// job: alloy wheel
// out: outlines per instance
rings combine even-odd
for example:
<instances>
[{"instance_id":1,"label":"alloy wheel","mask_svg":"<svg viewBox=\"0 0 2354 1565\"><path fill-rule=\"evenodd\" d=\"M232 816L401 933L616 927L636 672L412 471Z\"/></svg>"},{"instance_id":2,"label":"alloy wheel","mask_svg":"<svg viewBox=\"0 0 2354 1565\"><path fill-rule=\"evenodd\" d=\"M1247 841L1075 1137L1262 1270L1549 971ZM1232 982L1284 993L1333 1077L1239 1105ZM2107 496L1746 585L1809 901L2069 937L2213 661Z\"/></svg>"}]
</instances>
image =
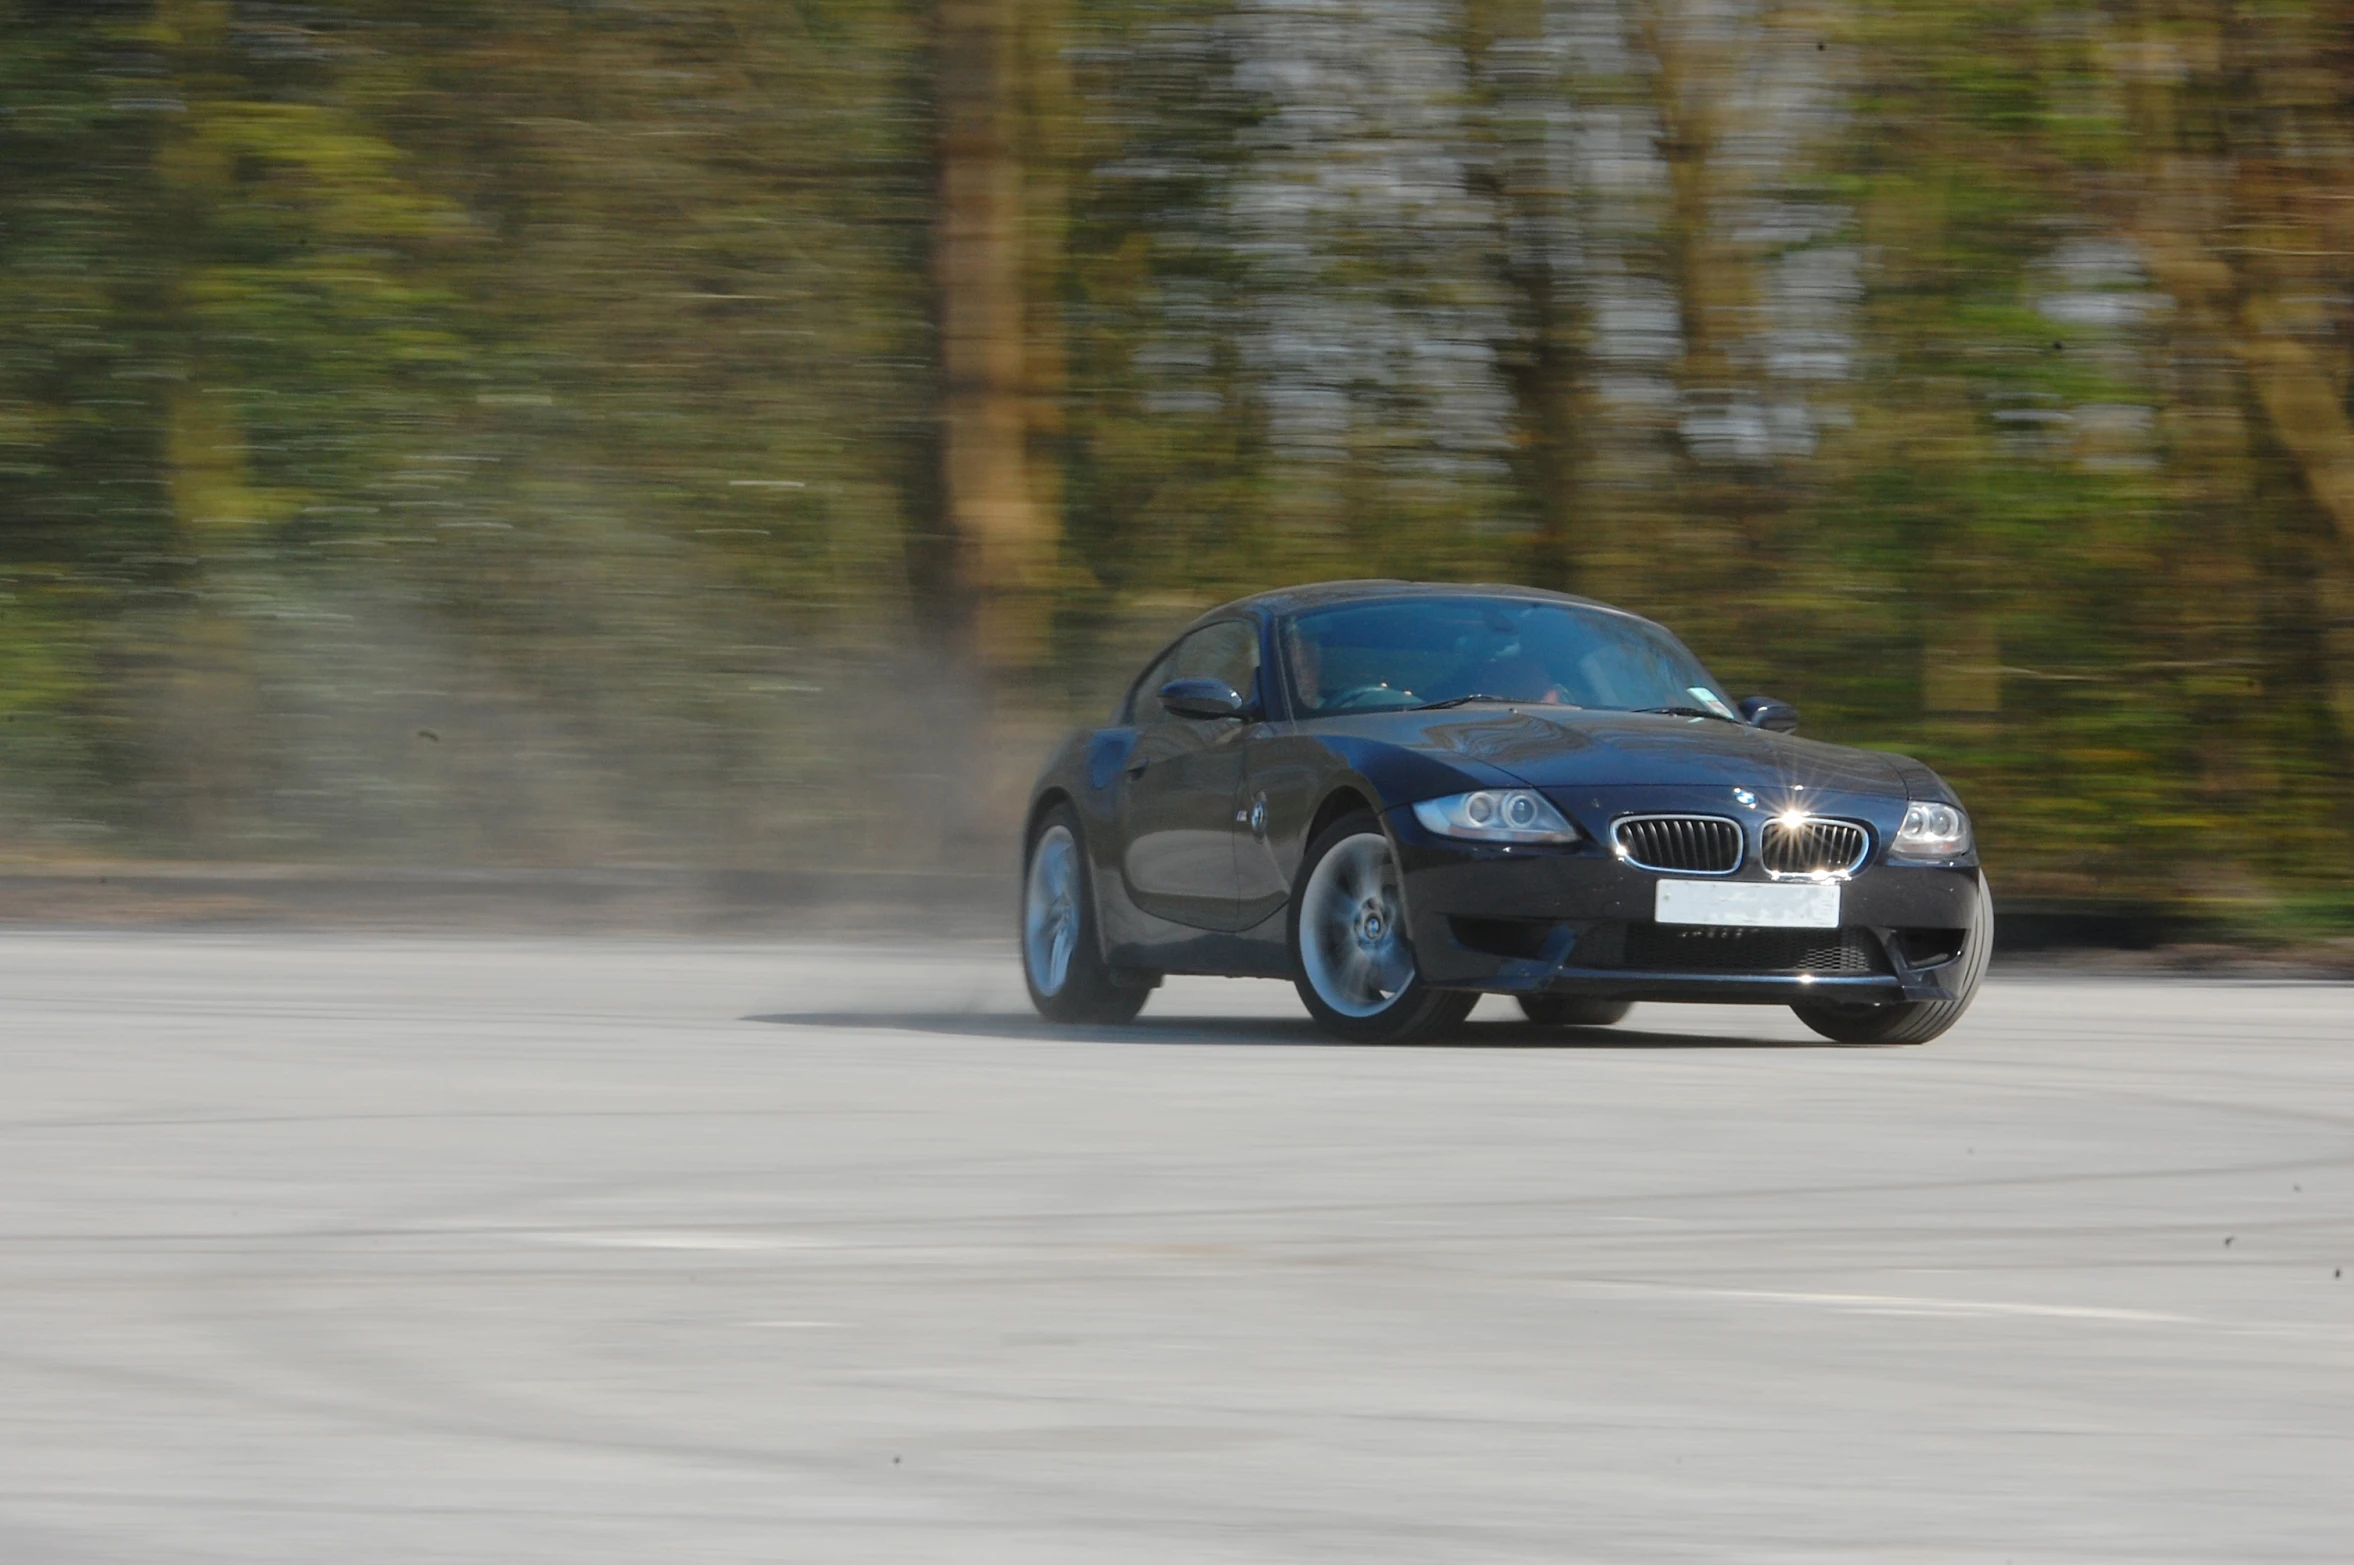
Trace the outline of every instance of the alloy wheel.
<instances>
[{"instance_id":1,"label":"alloy wheel","mask_svg":"<svg viewBox=\"0 0 2354 1565\"><path fill-rule=\"evenodd\" d=\"M1057 823L1040 836L1033 853L1025 887L1023 918L1024 955L1031 981L1041 995L1059 995L1067 982L1079 931L1079 869L1077 845L1068 828Z\"/></svg>"},{"instance_id":2,"label":"alloy wheel","mask_svg":"<svg viewBox=\"0 0 2354 1565\"><path fill-rule=\"evenodd\" d=\"M1396 862L1387 839L1379 833L1360 833L1337 844L1317 863L1300 905L1299 953L1305 975L1322 1002L1343 1017L1374 1017L1394 1006L1416 976L1413 958L1402 927L1402 906Z\"/></svg>"}]
</instances>

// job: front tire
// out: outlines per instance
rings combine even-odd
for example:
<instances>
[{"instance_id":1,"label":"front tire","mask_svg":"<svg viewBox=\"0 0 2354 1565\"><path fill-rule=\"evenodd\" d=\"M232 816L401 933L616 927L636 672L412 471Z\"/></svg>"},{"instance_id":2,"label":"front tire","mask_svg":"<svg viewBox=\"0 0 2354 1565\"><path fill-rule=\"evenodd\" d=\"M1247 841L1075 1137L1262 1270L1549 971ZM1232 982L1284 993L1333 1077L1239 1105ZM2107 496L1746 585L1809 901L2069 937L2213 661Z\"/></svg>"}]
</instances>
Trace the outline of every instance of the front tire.
<instances>
[{"instance_id":1,"label":"front tire","mask_svg":"<svg viewBox=\"0 0 2354 1565\"><path fill-rule=\"evenodd\" d=\"M1394 850L1374 815L1357 811L1330 826L1310 845L1291 904L1289 935L1297 992L1320 1028L1349 1042L1383 1044L1411 1043L1456 1028L1479 998L1475 993L1434 989L1420 978L1405 928L1401 882Z\"/></svg>"},{"instance_id":2,"label":"front tire","mask_svg":"<svg viewBox=\"0 0 2354 1565\"><path fill-rule=\"evenodd\" d=\"M1065 1024L1123 1024L1138 1015L1150 993L1148 985L1121 982L1102 957L1089 872L1078 815L1068 804L1057 804L1042 815L1034 825L1025 850L1021 915L1021 941L1025 981L1035 1009L1047 1020Z\"/></svg>"},{"instance_id":3,"label":"front tire","mask_svg":"<svg viewBox=\"0 0 2354 1565\"><path fill-rule=\"evenodd\" d=\"M1978 898L1956 963L1950 999L1877 1005L1805 1004L1791 1006L1798 1018L1817 1034L1839 1043L1909 1045L1931 1042L1955 1025L1973 1002L1987 970L1993 937L1993 916L1990 890L1981 872Z\"/></svg>"}]
</instances>

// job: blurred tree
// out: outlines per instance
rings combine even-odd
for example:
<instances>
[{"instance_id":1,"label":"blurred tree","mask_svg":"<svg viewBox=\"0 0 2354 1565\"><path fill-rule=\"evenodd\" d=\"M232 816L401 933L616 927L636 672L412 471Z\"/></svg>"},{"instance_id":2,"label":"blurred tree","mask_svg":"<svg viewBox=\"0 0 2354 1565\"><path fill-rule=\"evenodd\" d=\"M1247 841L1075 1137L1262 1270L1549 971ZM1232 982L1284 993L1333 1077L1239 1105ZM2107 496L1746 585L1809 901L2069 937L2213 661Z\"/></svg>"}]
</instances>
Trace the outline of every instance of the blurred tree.
<instances>
[{"instance_id":1,"label":"blurred tree","mask_svg":"<svg viewBox=\"0 0 2354 1565\"><path fill-rule=\"evenodd\" d=\"M153 154L160 122L178 109L130 32L146 11L142 4L55 4L0 2L0 711L0 780L15 807L66 836L85 835L124 782L123 754L96 729L104 669L102 636L136 594L163 586L173 575L170 515L156 477L163 439L161 371L136 327L132 305L150 256Z\"/></svg>"},{"instance_id":2,"label":"blurred tree","mask_svg":"<svg viewBox=\"0 0 2354 1565\"><path fill-rule=\"evenodd\" d=\"M1129 672L1149 641L1210 601L1291 579L1381 574L1562 583L1669 619L1734 682L1801 697L1812 733L1916 749L1964 786L2011 893L2262 903L2343 883L2354 855L2335 797L2354 761L2354 274L2354 20L2344 0L1842 4L1739 0L522 0L0 0L0 781L25 832L175 852L789 862L806 853L920 867L997 829L994 761ZM1003 701L968 700L961 665L985 668Z\"/></svg>"},{"instance_id":3,"label":"blurred tree","mask_svg":"<svg viewBox=\"0 0 2354 1565\"><path fill-rule=\"evenodd\" d=\"M1193 601L1278 577L1339 573L1496 574L1527 553L1534 512L1512 477L1514 405L1498 357L1513 332L1492 251L1500 214L1475 177L1474 86L1458 10L1422 0L1359 0L1335 10L1255 0L1238 6L1105 4L1083 10L1078 77L1085 148L1071 191L1071 529L1100 581L1181 589Z\"/></svg>"},{"instance_id":4,"label":"blurred tree","mask_svg":"<svg viewBox=\"0 0 2354 1565\"><path fill-rule=\"evenodd\" d=\"M1470 0L1464 15L1479 112L1471 127L1482 143L1468 165L1472 184L1497 216L1492 256L1507 304L1509 330L1497 346L1498 364L1513 397L1512 467L1538 522L1519 574L1533 585L1574 589L1593 575L1595 550L1582 476L1592 389L1585 316L1575 283L1583 256L1574 160L1575 87L1554 7L1545 0Z\"/></svg>"},{"instance_id":5,"label":"blurred tree","mask_svg":"<svg viewBox=\"0 0 2354 1565\"><path fill-rule=\"evenodd\" d=\"M1038 503L1030 473L1029 334L1026 327L1025 167L1021 134L1026 52L1021 0L941 0L938 13L937 99L940 124L939 305L945 508L955 547L955 570L975 649L985 664L1004 667L1032 666L1044 659L1056 538L1049 516Z\"/></svg>"},{"instance_id":6,"label":"blurred tree","mask_svg":"<svg viewBox=\"0 0 2354 1565\"><path fill-rule=\"evenodd\" d=\"M177 779L166 829L186 839L224 841L249 828L269 785L252 620L276 599L267 554L300 536L334 532L347 504L430 415L460 348L421 251L464 233L463 214L410 180L404 155L365 120L365 104L397 86L403 62L364 47L339 17L309 18L227 0L161 0L132 36L153 50L169 106L157 137L143 274L131 308L163 390L161 476L172 507L176 549L192 562L192 611L177 625L172 694L157 713L163 742L153 748Z\"/></svg>"},{"instance_id":7,"label":"blurred tree","mask_svg":"<svg viewBox=\"0 0 2354 1565\"><path fill-rule=\"evenodd\" d=\"M2199 735L2185 761L2213 810L2256 814L2276 873L2343 866L2349 837L2336 797L2354 764L2354 660L2344 634L2354 550L2354 426L2347 414L2354 369L2354 220L2346 207L2354 159L2354 8L2328 3L2275 7L2253 14L2223 4L2151 2L2120 12L2108 46L2116 92L2140 157L2131 182L2086 181L2086 202L2118 226L2174 306L2164 327L2164 359L2172 368L2169 459L2190 521L2175 679Z\"/></svg>"}]
</instances>

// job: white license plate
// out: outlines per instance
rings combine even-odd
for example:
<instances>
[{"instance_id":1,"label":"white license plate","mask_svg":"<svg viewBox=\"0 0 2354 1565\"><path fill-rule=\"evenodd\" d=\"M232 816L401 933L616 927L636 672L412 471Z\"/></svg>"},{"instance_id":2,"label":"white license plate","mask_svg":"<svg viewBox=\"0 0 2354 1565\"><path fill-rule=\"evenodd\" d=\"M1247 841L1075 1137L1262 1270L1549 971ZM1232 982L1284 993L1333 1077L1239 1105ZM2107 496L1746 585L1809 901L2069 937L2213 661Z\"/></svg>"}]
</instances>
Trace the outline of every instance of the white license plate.
<instances>
[{"instance_id":1,"label":"white license plate","mask_svg":"<svg viewBox=\"0 0 2354 1565\"><path fill-rule=\"evenodd\" d=\"M1760 927L1833 928L1840 925L1840 886L1836 883L1761 883L1663 879L1657 884L1655 921L1664 924Z\"/></svg>"}]
</instances>

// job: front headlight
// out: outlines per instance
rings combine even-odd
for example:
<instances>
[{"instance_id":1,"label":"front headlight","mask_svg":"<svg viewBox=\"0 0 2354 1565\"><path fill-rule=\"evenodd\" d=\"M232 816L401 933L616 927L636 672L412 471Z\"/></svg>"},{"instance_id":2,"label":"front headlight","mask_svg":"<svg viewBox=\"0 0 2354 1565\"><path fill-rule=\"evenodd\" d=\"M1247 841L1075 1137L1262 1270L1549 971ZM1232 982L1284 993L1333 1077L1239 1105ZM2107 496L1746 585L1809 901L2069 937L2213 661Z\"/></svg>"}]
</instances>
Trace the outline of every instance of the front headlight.
<instances>
[{"instance_id":1,"label":"front headlight","mask_svg":"<svg viewBox=\"0 0 2354 1565\"><path fill-rule=\"evenodd\" d=\"M1932 802L1917 802L1909 805L1901 827L1892 845L1891 857L1915 860L1947 860L1964 856L1973 850L1973 837L1967 815L1958 806Z\"/></svg>"},{"instance_id":2,"label":"front headlight","mask_svg":"<svg viewBox=\"0 0 2354 1565\"><path fill-rule=\"evenodd\" d=\"M1427 831L1450 837L1498 843L1565 843L1580 840L1581 832L1541 795L1531 790L1485 790L1424 801L1413 805L1414 816Z\"/></svg>"}]
</instances>

